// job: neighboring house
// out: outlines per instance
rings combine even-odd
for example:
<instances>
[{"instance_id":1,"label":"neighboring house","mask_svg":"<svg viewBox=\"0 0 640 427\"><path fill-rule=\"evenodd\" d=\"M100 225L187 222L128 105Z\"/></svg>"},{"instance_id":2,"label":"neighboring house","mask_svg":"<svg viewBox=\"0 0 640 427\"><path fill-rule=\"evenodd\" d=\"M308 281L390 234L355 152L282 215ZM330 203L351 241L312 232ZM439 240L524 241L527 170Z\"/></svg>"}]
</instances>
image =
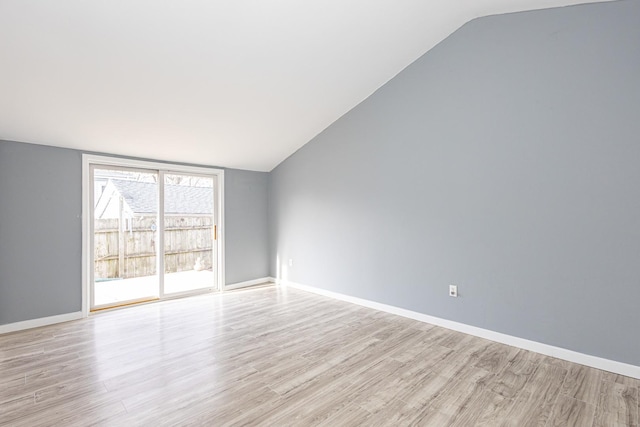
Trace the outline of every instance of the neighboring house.
<instances>
[{"instance_id":1,"label":"neighboring house","mask_svg":"<svg viewBox=\"0 0 640 427\"><path fill-rule=\"evenodd\" d=\"M95 219L119 219L122 211L122 219L128 219L145 216L156 215L158 204L158 188L156 183L117 179L110 178L107 182L102 193L96 202ZM201 187L167 184L165 188L165 215L198 216L211 215L213 208L213 191L211 187Z\"/></svg>"}]
</instances>

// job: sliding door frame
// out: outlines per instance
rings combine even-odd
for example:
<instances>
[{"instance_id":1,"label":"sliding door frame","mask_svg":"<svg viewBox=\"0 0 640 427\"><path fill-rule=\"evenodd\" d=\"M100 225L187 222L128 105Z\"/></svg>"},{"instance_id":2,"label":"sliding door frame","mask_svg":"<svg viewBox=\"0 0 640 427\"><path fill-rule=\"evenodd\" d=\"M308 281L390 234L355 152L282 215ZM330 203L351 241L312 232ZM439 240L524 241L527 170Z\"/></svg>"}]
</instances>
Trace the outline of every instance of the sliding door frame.
<instances>
[{"instance_id":1,"label":"sliding door frame","mask_svg":"<svg viewBox=\"0 0 640 427\"><path fill-rule=\"evenodd\" d=\"M180 171L164 169L159 171L159 200L160 206L165 206L165 197L166 175L177 174L196 177L212 178L214 196L218 193L219 189L218 180L220 176L209 173L201 173ZM178 298L182 296L187 296L199 293L207 293L206 288L199 288L192 290L166 293L166 277L165 268L166 254L164 253L158 257L158 271L163 277L160 281L160 299ZM219 240L221 225L218 220L221 211L220 200L214 200L212 214L214 230L214 237L212 249L213 253L213 260L217 265L220 247L215 243ZM159 248L165 248L165 233L166 229L165 225L166 213L162 208L163 215L159 215L158 222L158 229L164 231L158 235ZM220 282L219 277L216 276L216 284L217 288L211 292L221 291L224 289L223 282ZM222 271L218 267L217 272Z\"/></svg>"},{"instance_id":2,"label":"sliding door frame","mask_svg":"<svg viewBox=\"0 0 640 427\"><path fill-rule=\"evenodd\" d=\"M92 166L102 167L129 168L157 171L159 175L159 207L164 206L164 177L166 173L204 175L214 177L214 222L217 226L217 238L214 242L214 247L216 254L215 260L217 269L216 280L217 290L209 291L205 288L190 294L222 291L225 287L224 260L224 235L224 170L215 168L195 166L187 166L143 160L137 160L101 155L83 154L82 159L82 312L84 317L89 316L91 308L91 292L94 279L94 261L93 248L94 244L93 225L93 186L91 170ZM184 296L183 293L168 296L164 296L164 290L161 286L160 293L160 299ZM159 249L164 249L164 240L160 232ZM159 215L159 229L163 230L163 215ZM163 265L163 252L159 258L159 266ZM163 274L163 270L158 270L158 274ZM159 278L161 284L163 279Z\"/></svg>"}]
</instances>

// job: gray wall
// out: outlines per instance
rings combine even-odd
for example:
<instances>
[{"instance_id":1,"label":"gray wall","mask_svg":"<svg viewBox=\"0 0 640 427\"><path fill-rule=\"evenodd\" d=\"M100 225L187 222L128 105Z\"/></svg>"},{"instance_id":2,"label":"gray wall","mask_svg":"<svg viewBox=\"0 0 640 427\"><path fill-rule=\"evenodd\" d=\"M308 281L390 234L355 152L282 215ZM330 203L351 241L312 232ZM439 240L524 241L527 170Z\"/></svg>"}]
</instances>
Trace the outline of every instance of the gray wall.
<instances>
[{"instance_id":1,"label":"gray wall","mask_svg":"<svg viewBox=\"0 0 640 427\"><path fill-rule=\"evenodd\" d=\"M82 223L81 219L82 155L80 151L13 142L0 141L0 325L55 315L81 311L82 284L81 269ZM226 169L225 174L225 230L226 256L225 271L227 284L269 276L267 232L267 173Z\"/></svg>"},{"instance_id":2,"label":"gray wall","mask_svg":"<svg viewBox=\"0 0 640 427\"><path fill-rule=\"evenodd\" d=\"M302 283L605 358L640 365L640 306L640 2L633 0L489 17L469 22L280 165L270 175L269 202L272 275ZM448 284L458 284L460 298L447 297Z\"/></svg>"},{"instance_id":3,"label":"gray wall","mask_svg":"<svg viewBox=\"0 0 640 427\"><path fill-rule=\"evenodd\" d=\"M225 228L226 232L225 241L225 282L230 284L267 277L269 276L267 205L268 174L264 172L256 172L228 169L225 172Z\"/></svg>"},{"instance_id":4,"label":"gray wall","mask_svg":"<svg viewBox=\"0 0 640 427\"><path fill-rule=\"evenodd\" d=\"M81 153L72 150L0 141L0 324L81 311L81 235L82 231L81 208Z\"/></svg>"}]
</instances>

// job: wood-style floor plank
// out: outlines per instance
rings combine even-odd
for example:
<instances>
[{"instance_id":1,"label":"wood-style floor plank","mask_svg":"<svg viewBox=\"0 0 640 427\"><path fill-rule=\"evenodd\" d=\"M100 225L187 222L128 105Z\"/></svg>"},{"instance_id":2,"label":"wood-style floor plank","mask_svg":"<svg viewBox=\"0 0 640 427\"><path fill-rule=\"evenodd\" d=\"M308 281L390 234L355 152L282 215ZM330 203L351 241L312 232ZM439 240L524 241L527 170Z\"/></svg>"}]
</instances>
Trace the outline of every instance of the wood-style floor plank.
<instances>
[{"instance_id":1,"label":"wood-style floor plank","mask_svg":"<svg viewBox=\"0 0 640 427\"><path fill-rule=\"evenodd\" d=\"M624 425L638 426L640 421L638 412L639 403L638 388L622 383L612 382L603 380L600 385L600 393L595 414L595 420L594 425L599 426L605 426L609 425L613 426Z\"/></svg>"},{"instance_id":2,"label":"wood-style floor plank","mask_svg":"<svg viewBox=\"0 0 640 427\"><path fill-rule=\"evenodd\" d=\"M568 372L562 387L561 394L590 404L595 405L599 397L600 387L603 371L584 366L576 365L572 365Z\"/></svg>"},{"instance_id":3,"label":"wood-style floor plank","mask_svg":"<svg viewBox=\"0 0 640 427\"><path fill-rule=\"evenodd\" d=\"M241 426L411 426L639 426L639 380L593 369L386 313L292 289L272 286L168 301L100 313L89 318L0 336L0 426Z\"/></svg>"},{"instance_id":4,"label":"wood-style floor plank","mask_svg":"<svg viewBox=\"0 0 640 427\"><path fill-rule=\"evenodd\" d=\"M559 395L551 417L547 424L549 426L557 427L572 426L583 426L587 427L592 425L595 411L595 407L582 401L563 395Z\"/></svg>"}]
</instances>

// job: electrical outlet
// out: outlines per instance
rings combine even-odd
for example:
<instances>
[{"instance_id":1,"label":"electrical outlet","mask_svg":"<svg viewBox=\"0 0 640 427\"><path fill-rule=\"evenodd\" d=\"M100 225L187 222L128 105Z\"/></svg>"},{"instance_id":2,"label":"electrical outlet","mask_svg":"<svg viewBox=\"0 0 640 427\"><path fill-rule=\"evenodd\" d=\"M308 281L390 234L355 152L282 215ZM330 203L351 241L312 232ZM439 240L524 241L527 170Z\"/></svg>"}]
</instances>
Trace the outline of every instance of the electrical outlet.
<instances>
[{"instance_id":1,"label":"electrical outlet","mask_svg":"<svg viewBox=\"0 0 640 427\"><path fill-rule=\"evenodd\" d=\"M458 297L458 294L457 285L450 285L449 288L449 296L454 297Z\"/></svg>"},{"instance_id":2,"label":"electrical outlet","mask_svg":"<svg viewBox=\"0 0 640 427\"><path fill-rule=\"evenodd\" d=\"M289 267L293 267L293 259L289 259Z\"/></svg>"}]
</instances>

